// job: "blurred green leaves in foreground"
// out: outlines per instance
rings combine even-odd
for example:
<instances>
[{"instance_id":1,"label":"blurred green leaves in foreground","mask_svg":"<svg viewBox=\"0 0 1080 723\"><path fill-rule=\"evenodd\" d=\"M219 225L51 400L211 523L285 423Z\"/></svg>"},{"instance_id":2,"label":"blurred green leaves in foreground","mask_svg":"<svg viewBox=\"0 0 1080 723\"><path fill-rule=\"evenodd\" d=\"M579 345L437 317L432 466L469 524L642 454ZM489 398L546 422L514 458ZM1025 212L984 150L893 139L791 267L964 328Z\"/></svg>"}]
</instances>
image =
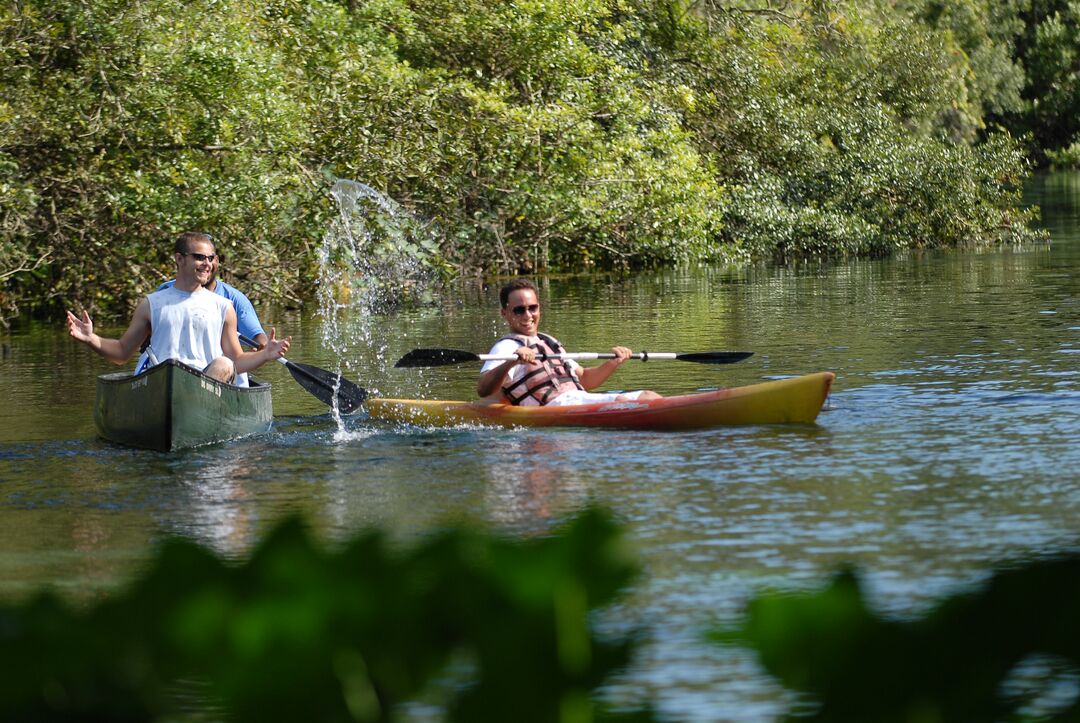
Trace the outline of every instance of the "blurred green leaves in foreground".
<instances>
[{"instance_id":1,"label":"blurred green leaves in foreground","mask_svg":"<svg viewBox=\"0 0 1080 723\"><path fill-rule=\"evenodd\" d=\"M434 535L407 551L393 550L381 533L366 533L333 552L321 551L296 519L283 523L258 546L248 562L231 566L196 544L179 540L166 543L146 574L126 591L88 610L74 610L49 594L16 608L0 609L0 719L7 721L123 721L178 720L193 694L226 719L248 721L367 721L395 719L398 705L422 695L426 686L456 672L465 679L445 701L450 720L532 721L651 720L649 713L607 714L594 708L590 693L629 658L633 639L597 638L587 612L611 601L636 572L614 523L603 513L589 510L550 538L511 542L483 532L453 530Z\"/></svg>"},{"instance_id":2,"label":"blurred green leaves in foreground","mask_svg":"<svg viewBox=\"0 0 1080 723\"><path fill-rule=\"evenodd\" d=\"M7 721L154 721L207 720L264 721L388 721L407 717L409 705L437 705L451 721L653 721L651 709L615 710L598 702L597 690L628 663L642 636L638 632L597 634L594 614L633 582L637 571L618 526L607 513L592 508L545 538L520 541L466 528L444 531L403 549L376 532L366 533L330 552L321 548L293 518L271 532L244 563L229 563L189 541L168 541L140 580L100 604L75 609L50 593L0 611L0 719ZM888 620L869 611L857 576L845 570L820 592L758 595L738 630L716 633L715 640L755 647L765 667L787 687L807 695L797 717L833 721L906 721L1077 720L1077 663L1080 659L1080 555L999 570L982 589L944 600L919 620Z\"/></svg>"},{"instance_id":3,"label":"blurred green leaves in foreground","mask_svg":"<svg viewBox=\"0 0 1080 723\"><path fill-rule=\"evenodd\" d=\"M918 620L888 620L869 611L859 577L848 570L837 575L826 589L812 594L769 593L752 600L742 630L716 633L716 640L755 647L764 666L788 688L808 693L815 707L813 714L797 716L802 720L916 723L1024 720L1080 721L1080 555L1073 555L1000 569L979 590L947 598Z\"/></svg>"}]
</instances>

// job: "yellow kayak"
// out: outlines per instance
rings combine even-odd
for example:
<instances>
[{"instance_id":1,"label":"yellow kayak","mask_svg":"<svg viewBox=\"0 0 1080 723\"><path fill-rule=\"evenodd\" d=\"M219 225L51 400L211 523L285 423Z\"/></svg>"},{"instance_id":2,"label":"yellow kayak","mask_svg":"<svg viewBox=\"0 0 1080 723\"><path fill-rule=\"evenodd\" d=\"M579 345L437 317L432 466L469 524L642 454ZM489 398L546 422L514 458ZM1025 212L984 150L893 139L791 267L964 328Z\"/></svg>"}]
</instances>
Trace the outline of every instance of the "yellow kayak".
<instances>
[{"instance_id":1,"label":"yellow kayak","mask_svg":"<svg viewBox=\"0 0 1080 723\"><path fill-rule=\"evenodd\" d=\"M670 430L693 429L727 425L796 423L813 423L826 400L835 376L831 371L812 374L721 390L642 401L609 402L564 406L515 406L503 403L488 404L479 402L369 398L366 407L371 418L427 426L453 426L463 424L478 424L510 427L523 426L575 426Z\"/></svg>"}]
</instances>

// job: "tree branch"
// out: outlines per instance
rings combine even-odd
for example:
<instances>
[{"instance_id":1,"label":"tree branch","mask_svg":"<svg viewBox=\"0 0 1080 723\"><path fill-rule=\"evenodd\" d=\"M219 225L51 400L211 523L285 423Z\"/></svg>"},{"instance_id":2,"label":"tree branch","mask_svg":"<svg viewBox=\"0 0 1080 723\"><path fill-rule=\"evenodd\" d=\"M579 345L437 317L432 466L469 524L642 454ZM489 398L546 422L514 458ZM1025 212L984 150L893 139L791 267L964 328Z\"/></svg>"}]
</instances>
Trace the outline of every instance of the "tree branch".
<instances>
[{"instance_id":1,"label":"tree branch","mask_svg":"<svg viewBox=\"0 0 1080 723\"><path fill-rule=\"evenodd\" d=\"M46 261L52 252L51 250L47 251L30 266L22 265L17 268L1 273L0 274L0 282L19 273L34 271Z\"/></svg>"}]
</instances>

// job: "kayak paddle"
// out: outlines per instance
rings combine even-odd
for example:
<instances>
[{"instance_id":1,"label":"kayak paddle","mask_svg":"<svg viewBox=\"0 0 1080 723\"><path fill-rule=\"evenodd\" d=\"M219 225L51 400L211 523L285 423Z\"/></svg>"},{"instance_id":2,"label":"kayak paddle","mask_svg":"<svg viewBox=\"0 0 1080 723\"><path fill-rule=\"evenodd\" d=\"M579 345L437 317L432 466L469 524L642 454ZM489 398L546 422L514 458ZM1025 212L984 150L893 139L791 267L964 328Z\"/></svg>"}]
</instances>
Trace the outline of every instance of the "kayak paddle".
<instances>
[{"instance_id":1,"label":"kayak paddle","mask_svg":"<svg viewBox=\"0 0 1080 723\"><path fill-rule=\"evenodd\" d=\"M394 367L403 368L440 366L468 362L516 359L514 355L503 355L481 354L460 350L439 348L423 348L410 351L395 363ZM648 352L633 353L630 358L646 361L659 360L674 360L708 364L728 364L743 360L751 356L754 352L730 351L713 351L709 352L681 353ZM611 359L617 356L613 353L578 352L553 355L549 358L581 360Z\"/></svg>"},{"instance_id":2,"label":"kayak paddle","mask_svg":"<svg viewBox=\"0 0 1080 723\"><path fill-rule=\"evenodd\" d=\"M284 365L298 384L323 403L333 407L335 395L337 399L337 407L341 413L351 413L360 407L368 396L366 390L340 375L314 366L294 362L278 356L277 361ZM257 343L241 335L240 340L249 346L257 348Z\"/></svg>"}]
</instances>

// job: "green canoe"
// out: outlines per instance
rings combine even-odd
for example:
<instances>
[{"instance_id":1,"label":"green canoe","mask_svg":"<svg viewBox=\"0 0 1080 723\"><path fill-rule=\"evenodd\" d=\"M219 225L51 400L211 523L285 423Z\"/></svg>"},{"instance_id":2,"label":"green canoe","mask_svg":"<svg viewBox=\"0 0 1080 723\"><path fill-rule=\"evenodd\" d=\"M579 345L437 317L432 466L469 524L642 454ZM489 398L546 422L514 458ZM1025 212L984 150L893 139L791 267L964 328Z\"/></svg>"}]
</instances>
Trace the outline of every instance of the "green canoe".
<instances>
[{"instance_id":1,"label":"green canoe","mask_svg":"<svg viewBox=\"0 0 1080 723\"><path fill-rule=\"evenodd\" d=\"M110 441L128 446L164 451L170 451L223 441L268 431L273 417L270 385L249 378L250 387L242 388L220 382L183 363L168 360L138 375L126 372L98 376L94 414L95 423L101 436Z\"/></svg>"}]
</instances>

